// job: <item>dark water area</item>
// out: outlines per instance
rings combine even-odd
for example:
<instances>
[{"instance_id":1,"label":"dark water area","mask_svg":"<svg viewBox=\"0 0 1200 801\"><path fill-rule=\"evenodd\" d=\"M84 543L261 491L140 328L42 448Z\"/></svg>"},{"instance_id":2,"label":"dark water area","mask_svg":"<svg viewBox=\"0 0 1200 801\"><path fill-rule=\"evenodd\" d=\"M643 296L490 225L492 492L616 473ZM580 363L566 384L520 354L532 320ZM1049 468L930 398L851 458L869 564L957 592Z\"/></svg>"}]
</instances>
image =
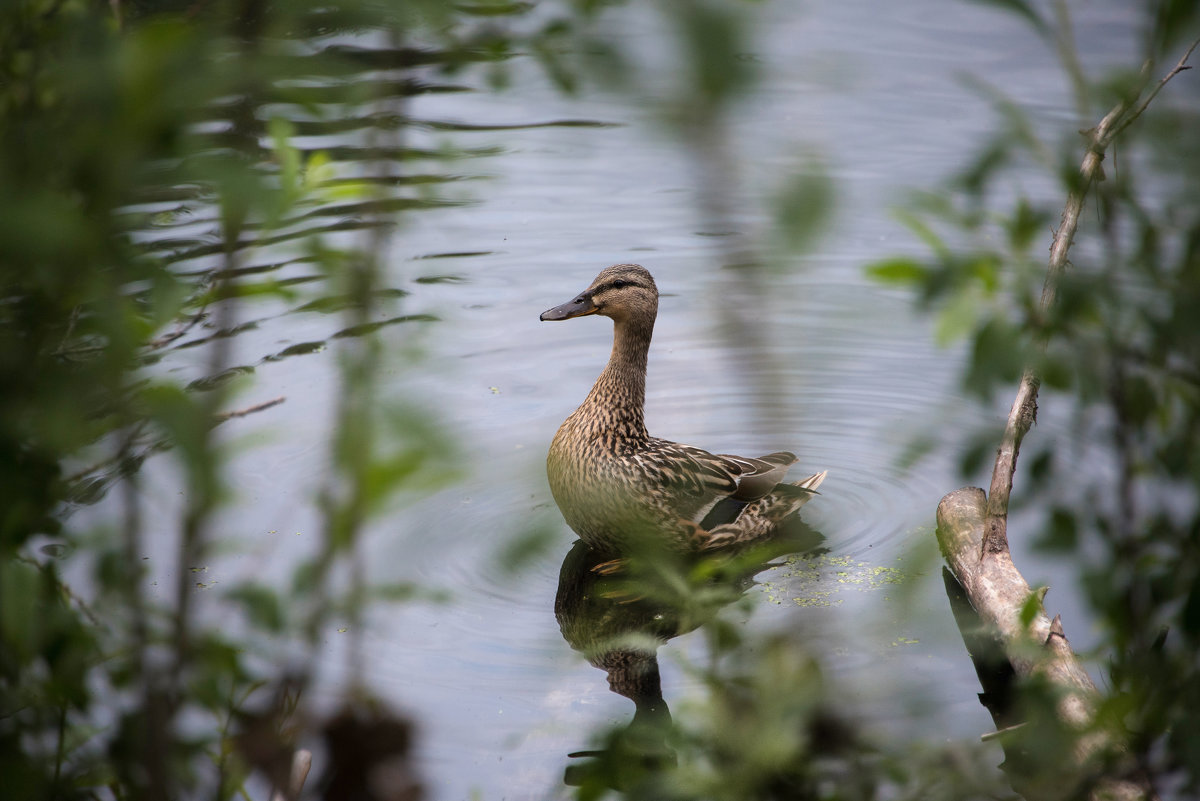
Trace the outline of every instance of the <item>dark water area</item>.
<instances>
[{"instance_id":1,"label":"dark water area","mask_svg":"<svg viewBox=\"0 0 1200 801\"><path fill-rule=\"evenodd\" d=\"M316 544L342 342L373 332L386 348L381 393L416 418L447 426L459 458L459 478L436 491L403 493L369 526L364 563L373 582L417 584L428 592L420 600L374 608L362 631L326 631L317 693L332 700L356 678L418 720L419 764L432 798L560 796L570 754L593 748L586 733L665 706L684 714L698 690L690 665L706 658L704 642L681 631L662 634L652 686L611 692L608 676L580 654L580 625L560 589L578 554L545 484L544 457L557 426L582 400L608 356L611 324L598 317L544 325L537 314L577 293L607 264L636 261L651 270L663 292L648 376L647 420L651 433L719 452L754 454L788 448L800 455L794 478L826 468L831 474L802 517L825 538L819 556L779 559L744 585L743 600L721 611L748 631L800 631L854 697L843 699L878 729L936 741L973 738L992 728L942 590L932 526L938 499L962 484L955 448L963 431L1001 422L1008 405L983 411L958 388L962 350L935 345L932 326L905 294L869 282L863 268L881 258L922 249L894 216L907 188L928 188L961 164L997 122L990 108L959 79L971 73L1006 91L1049 125L1073 118L1068 89L1052 54L1015 20L981 5L924 2L883 10L876 4L772 4L762 11L751 55L766 75L762 89L739 104L725 135L734 177L723 228L713 229L697 154L664 133L657 106L679 77L660 71L635 96L599 91L565 99L530 57L511 58L509 88L491 91L480 69L442 74L435 53L330 43L363 70L330 80L305 79L255 113L291 119L303 154L342 163L323 177L318 199L261 239L249 238L236 270L243 296L259 281L290 291L241 299L235 326L215 331L209 318L180 326L143 368L201 392L232 381L237 405L285 401L219 428L232 446L232 500L220 513L221 548L196 577L198 614L217 621L230 612L220 593L248 579L283 586ZM771 206L783 179L817 166L829 177L837 205L814 247L770 270L767 294L747 295L728 259L770 236ZM141 220L139 242L203 284L222 248L210 200L198 189L153 197L127 211ZM374 295L371 320L351 326L341 314L353 300L322 277L302 241L318 231L328 246L350 245L379 225L381 213L397 224L386 227L386 284ZM1077 20L1080 51L1087 63L1121 63L1134 47L1123 3L1091 3ZM1066 567L1016 541L1013 554L1031 582L1053 585L1048 604L1084 649L1092 634ZM150 516L177 520L183 483L171 455L147 440L140 487ZM664 61L665 22L633 8L618 29L624 45L649 67ZM73 511L80 521L100 523L120 515L103 467L84 481L90 503ZM728 306L755 297L753 342L728 336ZM401 98L400 110L336 108L348 81L369 97ZM148 544L151 579L172 587L174 566L166 538ZM1035 437L1066 441L1073 435L1047 398ZM541 531L549 542L515 567L508 557L512 540ZM218 338L231 347L230 369L207 375L207 352ZM911 470L898 466L917 435L934 445ZM349 181L383 187L370 200L339 192ZM260 659L287 661L288 647L262 643ZM1031 173L1023 191L1051 194L1055 188ZM394 166L377 174L366 166L374 158Z\"/></svg>"}]
</instances>

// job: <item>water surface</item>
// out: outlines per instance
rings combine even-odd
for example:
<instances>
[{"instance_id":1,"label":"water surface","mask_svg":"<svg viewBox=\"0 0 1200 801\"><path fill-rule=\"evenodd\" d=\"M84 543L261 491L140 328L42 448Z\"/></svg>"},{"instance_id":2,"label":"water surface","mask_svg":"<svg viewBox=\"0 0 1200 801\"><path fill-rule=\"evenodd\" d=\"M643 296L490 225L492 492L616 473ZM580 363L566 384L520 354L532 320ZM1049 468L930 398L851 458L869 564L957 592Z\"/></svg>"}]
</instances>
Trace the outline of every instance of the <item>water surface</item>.
<instances>
[{"instance_id":1,"label":"water surface","mask_svg":"<svg viewBox=\"0 0 1200 801\"><path fill-rule=\"evenodd\" d=\"M332 700L355 673L419 721L421 768L434 798L555 796L570 752L585 748L594 725L630 720L635 706L565 642L554 614L561 567L574 539L554 508L544 477L543 454L559 422L581 401L607 357L612 325L599 317L543 325L537 314L571 297L608 263L635 261L651 269L663 293L648 377L647 420L652 433L718 451L752 454L787 448L800 454L797 472L830 469L830 477L803 517L826 537L824 558L760 573L750 609L727 610L749 628L802 630L874 726L932 739L972 738L992 727L940 587L931 534L937 499L961 484L954 451L941 448L908 473L895 467L905 445L923 429L954 443L959 427L1001 419L1007 407L981 412L956 386L962 352L933 346L928 321L912 311L908 297L864 280L865 264L919 247L891 214L906 188L928 186L960 164L997 121L957 77L974 72L1033 107L1047 125L1073 118L1066 87L1051 54L1018 22L983 6L923 1L894 9L872 4L774 4L763 11L753 58L767 75L763 90L739 105L727 133L738 183L730 188L737 213L718 231L703 214L702 173L689 150L662 133L653 100L670 91L670 73L648 82L642 99L593 91L578 100L564 99L530 60L516 59L511 89L494 94L469 70L444 91L418 93L406 108L421 124L405 130L404 148L432 152L449 142L469 155L452 170L437 162L406 161L406 174L435 175L434 201L404 217L389 241L386 293L378 299L378 331L390 353L383 392L441 416L465 452L465 476L430 496L401 498L369 531L366 562L372 579L446 590L451 600L376 608L361 636L363 659L350 663L344 631L328 630L321 692ZM207 565L197 587L203 614L224 615L218 592L248 577L281 584L316 543L340 339L349 336L336 298L306 297L313 267L283 242L255 257L275 278L293 282L299 297L251 306L232 340L246 405L284 396L282 405L222 427L232 440L248 442L232 462L236 496L217 526L237 547ZM774 274L755 317L759 346L726 337L720 320L737 289L728 254L753 247L771 227L769 199L789 173L811 168L814 157L831 177L839 205L817 247ZM1119 60L1131 47L1121 3L1090 3L1077 18L1084 61ZM1051 579L1051 598L1077 642L1087 643L1088 630L1064 568L1033 554L1018 539L1013 550L1031 582ZM659 650L663 694L674 708L695 692L683 664L702 657L703 643L683 634ZM167 454L146 463L143 493L152 512L172 520L182 484ZM153 367L188 380L204 379L204 330L198 327ZM657 60L670 33L655 16L634 11L639 24L613 30L649 63ZM511 536L538 526L553 530L552 545L514 573L500 557ZM312 131L302 142L313 149L362 145L353 133ZM355 237L355 209L323 207L313 213ZM150 563L160 586L171 587L173 563L151 542ZM1066 425L1043 413L1035 436L1067 438ZM925 577L906 604L891 576ZM203 254L182 250L181 268L204 269ZM1025 191L1049 193L1053 187L1030 175ZM108 500L83 513L102 517L113 512Z\"/></svg>"}]
</instances>

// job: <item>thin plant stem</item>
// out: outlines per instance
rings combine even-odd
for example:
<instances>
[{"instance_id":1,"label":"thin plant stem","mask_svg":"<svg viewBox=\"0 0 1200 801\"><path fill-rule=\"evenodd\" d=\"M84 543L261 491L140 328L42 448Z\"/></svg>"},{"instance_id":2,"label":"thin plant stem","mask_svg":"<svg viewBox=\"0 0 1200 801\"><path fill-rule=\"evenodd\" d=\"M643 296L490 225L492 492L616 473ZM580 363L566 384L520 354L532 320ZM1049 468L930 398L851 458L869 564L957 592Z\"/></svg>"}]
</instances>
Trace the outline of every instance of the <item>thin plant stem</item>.
<instances>
[{"instance_id":1,"label":"thin plant stem","mask_svg":"<svg viewBox=\"0 0 1200 801\"><path fill-rule=\"evenodd\" d=\"M1109 136L1110 140L1118 136L1130 125L1139 118L1149 105L1157 96L1169 81L1181 72L1192 69L1187 63L1193 53L1200 44L1200 38L1196 38L1191 44L1187 50L1172 69L1159 81L1142 102L1135 107L1118 125L1114 127Z\"/></svg>"},{"instance_id":2,"label":"thin plant stem","mask_svg":"<svg viewBox=\"0 0 1200 801\"><path fill-rule=\"evenodd\" d=\"M1066 0L1055 0L1054 11L1057 31L1055 41L1061 63L1070 77L1077 111L1080 121L1087 119L1090 111L1090 93L1087 80L1080 62L1074 36L1070 10Z\"/></svg>"}]
</instances>

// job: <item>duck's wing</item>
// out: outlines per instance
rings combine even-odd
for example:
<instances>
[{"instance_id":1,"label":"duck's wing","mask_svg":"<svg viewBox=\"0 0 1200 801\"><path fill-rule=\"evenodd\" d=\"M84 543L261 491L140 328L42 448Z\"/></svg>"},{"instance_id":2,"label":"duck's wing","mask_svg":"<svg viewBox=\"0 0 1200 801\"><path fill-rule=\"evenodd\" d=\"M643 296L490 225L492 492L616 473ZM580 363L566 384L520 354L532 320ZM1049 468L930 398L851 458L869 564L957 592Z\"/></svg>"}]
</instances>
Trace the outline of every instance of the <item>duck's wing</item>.
<instances>
[{"instance_id":1,"label":"duck's wing","mask_svg":"<svg viewBox=\"0 0 1200 801\"><path fill-rule=\"evenodd\" d=\"M736 494L742 469L737 463L695 447L660 439L653 438L638 456L645 469L652 472L652 482L677 497L686 497L707 505L719 499Z\"/></svg>"},{"instance_id":2,"label":"duck's wing","mask_svg":"<svg viewBox=\"0 0 1200 801\"><path fill-rule=\"evenodd\" d=\"M695 447L660 439L652 439L639 456L645 460L643 469L648 469L652 483L664 489L663 501L672 507L672 514L698 521L704 520L718 503L730 498L738 506L765 496L781 481L788 468L797 461L797 456L788 452L778 452L757 458L712 453Z\"/></svg>"}]
</instances>

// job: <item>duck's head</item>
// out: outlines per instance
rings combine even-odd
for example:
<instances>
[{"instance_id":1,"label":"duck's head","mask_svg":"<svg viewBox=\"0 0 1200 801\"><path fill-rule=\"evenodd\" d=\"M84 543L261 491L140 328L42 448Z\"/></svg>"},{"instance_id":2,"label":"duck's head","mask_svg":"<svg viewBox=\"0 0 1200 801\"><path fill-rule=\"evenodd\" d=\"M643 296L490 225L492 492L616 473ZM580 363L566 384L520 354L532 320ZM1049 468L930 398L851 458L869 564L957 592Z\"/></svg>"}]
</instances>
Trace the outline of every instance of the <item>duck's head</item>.
<instances>
[{"instance_id":1,"label":"duck's head","mask_svg":"<svg viewBox=\"0 0 1200 801\"><path fill-rule=\"evenodd\" d=\"M595 314L607 316L619 323L629 319L647 320L652 324L657 314L658 290L652 277L646 269L637 264L619 264L607 268L600 272L588 288L571 300L546 311L539 316L542 321L555 321Z\"/></svg>"}]
</instances>

